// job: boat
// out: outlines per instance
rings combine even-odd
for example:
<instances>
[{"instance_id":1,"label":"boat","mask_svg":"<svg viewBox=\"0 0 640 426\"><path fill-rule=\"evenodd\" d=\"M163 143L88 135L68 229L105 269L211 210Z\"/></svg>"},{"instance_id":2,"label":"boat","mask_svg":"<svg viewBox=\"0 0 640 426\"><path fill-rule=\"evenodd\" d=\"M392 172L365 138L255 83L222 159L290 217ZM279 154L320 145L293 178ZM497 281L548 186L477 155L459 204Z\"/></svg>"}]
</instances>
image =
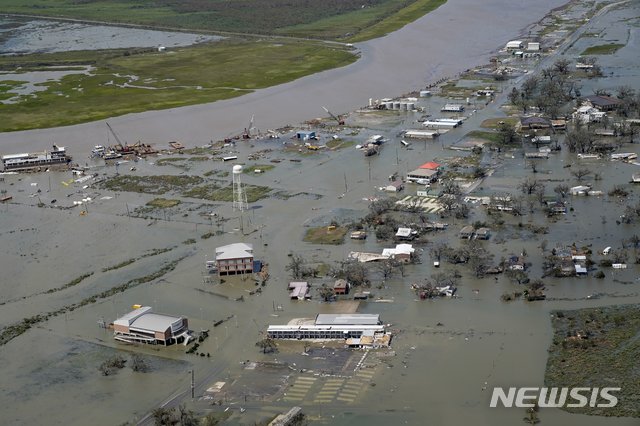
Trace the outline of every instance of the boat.
<instances>
[{"instance_id":1,"label":"boat","mask_svg":"<svg viewBox=\"0 0 640 426\"><path fill-rule=\"evenodd\" d=\"M105 152L103 156L101 157L105 160L110 160L117 159L122 157L122 154L113 150L108 150L110 151Z\"/></svg>"},{"instance_id":2,"label":"boat","mask_svg":"<svg viewBox=\"0 0 640 426\"><path fill-rule=\"evenodd\" d=\"M101 145L96 145L91 151L91 157L94 158L99 157L103 157L105 154L105 147Z\"/></svg>"},{"instance_id":3,"label":"boat","mask_svg":"<svg viewBox=\"0 0 640 426\"><path fill-rule=\"evenodd\" d=\"M52 150L32 153L23 153L7 155L2 156L2 161L5 172L13 170L26 170L43 166L45 167L58 164L64 165L71 162L71 157L67 156L65 148L53 145Z\"/></svg>"}]
</instances>

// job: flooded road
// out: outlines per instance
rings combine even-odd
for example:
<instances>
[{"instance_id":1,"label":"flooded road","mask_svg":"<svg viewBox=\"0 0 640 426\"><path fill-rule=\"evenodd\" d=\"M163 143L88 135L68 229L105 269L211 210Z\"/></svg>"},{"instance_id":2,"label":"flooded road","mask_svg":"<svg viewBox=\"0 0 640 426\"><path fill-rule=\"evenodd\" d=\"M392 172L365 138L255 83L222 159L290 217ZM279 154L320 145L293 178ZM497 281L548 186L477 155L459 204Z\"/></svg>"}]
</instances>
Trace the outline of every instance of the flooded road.
<instances>
[{"instance_id":1,"label":"flooded road","mask_svg":"<svg viewBox=\"0 0 640 426\"><path fill-rule=\"evenodd\" d=\"M565 0L523 1L492 0L479 2L475 0L451 0L431 13L386 37L359 44L363 58L349 66L324 72L281 85L261 90L241 97L209 104L128 115L109 120L125 139L162 143L177 139L188 146L201 145L234 134L239 134L255 114L255 128L262 130L298 123L309 118L326 115L320 106L326 106L335 113L342 113L367 104L369 98L393 97L410 90L416 90L443 77L451 76L487 61L491 53L502 46L554 8L564 4ZM40 149L54 141L76 152L87 154L93 145L104 142L104 122L95 122L60 128L0 134L0 148L4 152ZM500 15L500 25L491 24Z\"/></svg>"},{"instance_id":2,"label":"flooded road","mask_svg":"<svg viewBox=\"0 0 640 426\"><path fill-rule=\"evenodd\" d=\"M255 382L256 387L265 386L266 377L249 375L242 362L293 359L291 354L262 355L254 345L268 325L331 311L333 304L320 303L318 296L308 303L287 300L289 252L303 255L310 264L340 262L351 251L379 251L393 243L376 241L372 231L367 241L346 240L342 246L320 246L301 241L307 228L368 213L368 197L385 197L379 189L393 172L403 174L424 162L468 155L447 150L484 119L501 114L493 103L470 115L464 125L441 136L439 141L413 141L408 149L400 145L399 131L417 126L418 112L387 112L380 118L355 115L349 118L365 127L343 137L359 144L373 134L382 133L389 139L378 156L366 157L352 146L335 151L302 152L281 150L288 138L247 143L225 148L243 162L275 165L271 171L243 176L244 182L295 195L285 200L274 196L256 201L242 217L227 203L205 201L169 193L165 196L184 200L178 208L136 214L156 195L110 191L70 181L71 173L57 172L4 176L0 187L15 199L0 206L0 260L4 277L0 284L0 323L4 326L41 313L52 312L130 280L150 274L172 261L183 259L163 277L50 318L0 348L0 399L6 424L98 424L110 425L141 420L151 409L177 397L204 410L211 409L210 401L189 401L189 369L195 369L197 396L216 382ZM607 278L545 278L547 302L500 301L501 294L522 289L503 275L477 279L463 266L458 298L419 301L409 287L436 272L427 251L438 240L459 246L458 230L469 222L490 220L483 209L473 207L469 220L450 219L448 232L428 234L429 243L422 245L422 264L406 266L405 277L396 275L385 281L373 276L374 299L360 304L359 313L378 313L396 334L391 347L397 355L366 370L344 372L344 378L289 373L296 386L269 401L236 398L229 408L236 413L230 424L253 424L297 404L320 423L343 425L436 424L521 425L525 410L488 408L493 386L542 386L551 334L550 311L640 302L637 264L620 271L606 270ZM591 245L595 254L607 245L615 246L636 231L634 225L615 224L625 203L636 204L640 197L637 190L624 202L610 196L568 198L570 212L552 224L540 211L517 218L505 215L506 226L485 243L496 259L526 250L534 278L542 275L541 239L548 240L548 246ZM188 316L191 330L210 329L210 336L199 348L205 356L186 355L182 346L134 348L114 343L111 332L98 327L98 320L113 321L137 303L151 305L158 312ZM261 294L247 295L255 284L231 279L222 284L208 281L203 267L218 246L240 241L254 244L256 257L269 263L271 277ZM548 196L559 181L573 186L572 167L585 166L604 177L593 184L605 192L616 184L626 184L638 165L604 160L580 160L565 149L540 162L535 176L546 184ZM499 190L515 192L522 178L534 176L523 156L488 154L485 161L501 165L473 194L486 195ZM186 168L155 164L163 156L121 165L118 173L126 175L168 174L205 176L208 172L228 172L233 165L217 161L194 162ZM544 424L607 426L638 425L638 419L583 416L545 408L539 415ZM152 364L151 373L134 373L128 368L104 378L96 367L116 350L126 356L130 350L144 354ZM104 141L104 125L95 123L51 131L77 133L68 145L83 142L79 152ZM173 132L161 119L165 111L120 118L117 125L156 133L149 122ZM593 25L614 38L627 11L615 11ZM632 63L633 47L626 46L614 56L600 59L605 72L621 61ZM85 159L99 179L116 175L115 168ZM628 67L600 82L605 86L620 76L637 83L637 68ZM518 223L549 224L550 232L541 236L522 230ZM68 205L87 196L93 200L83 208L56 209L51 204ZM420 99L418 104L434 111L443 99ZM261 149L272 149L264 158L252 161L247 156ZM70 288L59 288L90 272L90 276ZM578 43L565 54L576 55L584 46ZM624 146L625 150L640 153L639 144ZM325 403L316 403L319 394L328 395ZM313 279L315 287L332 279ZM328 391L338 386L343 398ZM234 316L216 328L213 322ZM171 111L176 117L192 108ZM407 193L415 191L416 185L408 185ZM315 365L307 358L301 366ZM188 128L174 130L190 135ZM229 184L229 175L218 180Z\"/></svg>"}]
</instances>

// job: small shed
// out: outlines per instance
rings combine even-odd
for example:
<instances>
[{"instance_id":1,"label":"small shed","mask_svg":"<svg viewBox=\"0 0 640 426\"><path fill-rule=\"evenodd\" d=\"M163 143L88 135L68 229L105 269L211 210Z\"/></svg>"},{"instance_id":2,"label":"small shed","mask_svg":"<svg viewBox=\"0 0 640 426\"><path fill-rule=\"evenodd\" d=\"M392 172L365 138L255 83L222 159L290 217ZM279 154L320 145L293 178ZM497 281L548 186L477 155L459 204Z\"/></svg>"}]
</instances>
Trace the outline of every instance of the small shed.
<instances>
[{"instance_id":1,"label":"small shed","mask_svg":"<svg viewBox=\"0 0 640 426\"><path fill-rule=\"evenodd\" d=\"M385 191L390 192L399 192L403 190L404 188L404 183L401 181L394 181L390 183L385 187Z\"/></svg>"},{"instance_id":2,"label":"small shed","mask_svg":"<svg viewBox=\"0 0 640 426\"><path fill-rule=\"evenodd\" d=\"M313 140L317 139L316 132L314 131L297 131L296 134L296 138L303 140Z\"/></svg>"}]
</instances>

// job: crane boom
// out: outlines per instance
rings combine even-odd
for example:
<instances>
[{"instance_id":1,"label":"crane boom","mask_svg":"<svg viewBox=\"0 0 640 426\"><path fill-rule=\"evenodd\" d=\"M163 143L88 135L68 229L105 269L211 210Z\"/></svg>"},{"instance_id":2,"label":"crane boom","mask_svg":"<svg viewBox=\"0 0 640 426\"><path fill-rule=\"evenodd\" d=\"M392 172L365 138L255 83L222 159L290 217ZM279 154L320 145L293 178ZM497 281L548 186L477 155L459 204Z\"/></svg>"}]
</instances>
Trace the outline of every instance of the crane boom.
<instances>
[{"instance_id":1,"label":"crane boom","mask_svg":"<svg viewBox=\"0 0 640 426\"><path fill-rule=\"evenodd\" d=\"M106 122L106 124L109 130L112 134L116 140L118 144L122 147L124 147L124 145L120 139L117 134L108 122Z\"/></svg>"},{"instance_id":2,"label":"crane boom","mask_svg":"<svg viewBox=\"0 0 640 426\"><path fill-rule=\"evenodd\" d=\"M344 125L344 120L343 120L329 111L327 107L322 106L322 107L325 111L325 112L329 114L331 118L332 118L340 125Z\"/></svg>"}]
</instances>

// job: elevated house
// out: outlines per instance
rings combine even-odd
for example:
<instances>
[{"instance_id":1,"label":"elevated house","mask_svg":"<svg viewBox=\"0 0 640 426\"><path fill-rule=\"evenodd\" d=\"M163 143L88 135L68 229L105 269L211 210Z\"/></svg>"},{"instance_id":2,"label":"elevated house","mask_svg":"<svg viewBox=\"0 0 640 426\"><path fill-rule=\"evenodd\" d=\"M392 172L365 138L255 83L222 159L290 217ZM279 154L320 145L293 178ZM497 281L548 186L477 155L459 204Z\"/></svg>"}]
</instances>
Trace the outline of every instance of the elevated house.
<instances>
[{"instance_id":1,"label":"elevated house","mask_svg":"<svg viewBox=\"0 0 640 426\"><path fill-rule=\"evenodd\" d=\"M382 254L383 257L393 259L399 262L407 263L411 260L411 256L415 250L411 244L397 244L395 248L387 248L383 249Z\"/></svg>"},{"instance_id":2,"label":"elevated house","mask_svg":"<svg viewBox=\"0 0 640 426\"><path fill-rule=\"evenodd\" d=\"M152 308L148 306L141 306L117 319L113 323L114 339L122 342L133 343L157 344L166 346L171 344L184 342L186 344L191 338L187 318L171 316L152 312Z\"/></svg>"},{"instance_id":3,"label":"elevated house","mask_svg":"<svg viewBox=\"0 0 640 426\"><path fill-rule=\"evenodd\" d=\"M342 279L337 279L334 284L333 287L334 294L339 295L344 295L348 294L350 288L349 284L346 280Z\"/></svg>"},{"instance_id":4,"label":"elevated house","mask_svg":"<svg viewBox=\"0 0 640 426\"><path fill-rule=\"evenodd\" d=\"M253 273L254 269L254 264L253 245L245 243L235 243L216 248L216 266L218 271L218 275L222 276L242 274Z\"/></svg>"},{"instance_id":5,"label":"elevated house","mask_svg":"<svg viewBox=\"0 0 640 426\"><path fill-rule=\"evenodd\" d=\"M427 162L419 166L419 169L434 170L437 172L440 172L442 165L436 162L430 161L431 162Z\"/></svg>"},{"instance_id":6,"label":"elevated house","mask_svg":"<svg viewBox=\"0 0 640 426\"><path fill-rule=\"evenodd\" d=\"M434 170L419 168L414 170L407 173L406 181L411 182L422 184L424 183L428 183L433 181L437 178L438 174L438 170Z\"/></svg>"}]
</instances>

